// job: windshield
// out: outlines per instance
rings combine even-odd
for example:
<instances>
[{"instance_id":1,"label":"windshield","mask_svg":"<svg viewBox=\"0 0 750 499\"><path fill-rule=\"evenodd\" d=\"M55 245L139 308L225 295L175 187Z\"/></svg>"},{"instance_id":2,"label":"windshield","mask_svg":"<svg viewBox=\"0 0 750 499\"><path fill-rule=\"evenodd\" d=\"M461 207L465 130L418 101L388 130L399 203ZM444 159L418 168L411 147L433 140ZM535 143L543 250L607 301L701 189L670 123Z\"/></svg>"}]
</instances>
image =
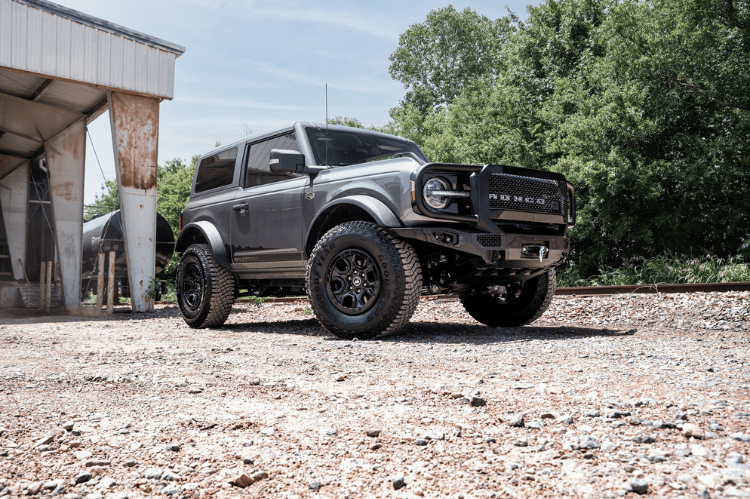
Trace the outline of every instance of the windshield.
<instances>
[{"instance_id":1,"label":"windshield","mask_svg":"<svg viewBox=\"0 0 750 499\"><path fill-rule=\"evenodd\" d=\"M425 156L416 144L394 137L386 137L371 133L346 130L347 131L320 128L307 127L306 132L318 165L343 166L393 158L400 153L413 153L418 157L426 161Z\"/></svg>"}]
</instances>

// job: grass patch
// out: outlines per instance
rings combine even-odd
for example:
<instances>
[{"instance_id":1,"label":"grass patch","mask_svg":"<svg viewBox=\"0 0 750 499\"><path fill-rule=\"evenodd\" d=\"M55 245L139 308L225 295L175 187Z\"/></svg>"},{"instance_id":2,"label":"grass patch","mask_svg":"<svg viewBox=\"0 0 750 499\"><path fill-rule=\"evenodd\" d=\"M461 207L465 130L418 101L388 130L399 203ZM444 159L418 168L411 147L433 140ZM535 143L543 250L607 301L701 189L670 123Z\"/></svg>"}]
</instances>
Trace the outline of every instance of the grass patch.
<instances>
[{"instance_id":1,"label":"grass patch","mask_svg":"<svg viewBox=\"0 0 750 499\"><path fill-rule=\"evenodd\" d=\"M557 281L559 287L607 286L624 285L709 283L750 282L750 266L740 258L720 258L711 256L699 257L690 257L682 255L666 255L647 259L635 259L624 262L620 268L600 267L598 275L586 277L580 276L574 267L565 269L558 274Z\"/></svg>"}]
</instances>

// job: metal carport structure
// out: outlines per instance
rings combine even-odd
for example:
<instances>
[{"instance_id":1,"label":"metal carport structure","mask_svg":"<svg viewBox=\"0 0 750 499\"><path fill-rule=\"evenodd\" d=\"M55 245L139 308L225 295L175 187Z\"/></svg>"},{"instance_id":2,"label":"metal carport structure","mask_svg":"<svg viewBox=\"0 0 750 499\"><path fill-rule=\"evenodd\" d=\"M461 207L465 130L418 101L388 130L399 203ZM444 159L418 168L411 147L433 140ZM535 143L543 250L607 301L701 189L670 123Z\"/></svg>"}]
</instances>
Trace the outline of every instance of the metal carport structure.
<instances>
[{"instance_id":1,"label":"metal carport structure","mask_svg":"<svg viewBox=\"0 0 750 499\"><path fill-rule=\"evenodd\" d=\"M148 288L154 276L157 163L160 101L173 98L175 60L186 50L182 47L44 0L0 0L0 207L6 242L0 241L0 279L0 309L16 306L22 295L19 291L33 278L36 251L48 251L56 263L53 271L59 281L64 309L72 310L80 308L86 124L109 110L133 307L136 312L152 309L153 301L148 295ZM40 235L37 218L49 229L49 236Z\"/></svg>"}]
</instances>

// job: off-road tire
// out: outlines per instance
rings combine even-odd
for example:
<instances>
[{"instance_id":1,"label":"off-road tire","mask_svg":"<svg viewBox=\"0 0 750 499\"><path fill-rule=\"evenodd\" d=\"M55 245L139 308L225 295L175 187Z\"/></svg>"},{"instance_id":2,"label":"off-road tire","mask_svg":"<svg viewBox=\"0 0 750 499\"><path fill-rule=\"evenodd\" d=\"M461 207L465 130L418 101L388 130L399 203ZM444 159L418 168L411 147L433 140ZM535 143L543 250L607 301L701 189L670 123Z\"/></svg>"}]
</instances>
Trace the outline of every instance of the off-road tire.
<instances>
[{"instance_id":1,"label":"off-road tire","mask_svg":"<svg viewBox=\"0 0 750 499\"><path fill-rule=\"evenodd\" d=\"M200 328L219 327L224 324L230 313L234 302L235 288L234 279L230 271L219 264L214 257L209 244L194 244L187 248L181 257L176 276L176 295L178 304L184 320L191 328Z\"/></svg>"},{"instance_id":2,"label":"off-road tire","mask_svg":"<svg viewBox=\"0 0 750 499\"><path fill-rule=\"evenodd\" d=\"M556 287L556 273L553 269L525 282L518 295L514 295L504 299L488 294L461 295L460 299L466 311L477 321L490 327L516 327L530 324L542 316L549 306L553 298Z\"/></svg>"},{"instance_id":3,"label":"off-road tire","mask_svg":"<svg viewBox=\"0 0 750 499\"><path fill-rule=\"evenodd\" d=\"M410 244L390 236L385 230L370 222L347 222L333 228L320 239L312 251L307 268L307 294L313 310L322 326L331 333L343 339L357 338L362 340L380 338L393 334L407 324L418 305L422 286L421 267L416 253ZM347 265L346 261L359 259L365 263L368 259L373 265L372 274L377 273L378 285L374 286L375 277L370 281L371 289L377 288L377 293L360 307L352 306L347 313L343 311L347 306L346 298L340 301L336 294L336 281L342 281L339 265Z\"/></svg>"}]
</instances>

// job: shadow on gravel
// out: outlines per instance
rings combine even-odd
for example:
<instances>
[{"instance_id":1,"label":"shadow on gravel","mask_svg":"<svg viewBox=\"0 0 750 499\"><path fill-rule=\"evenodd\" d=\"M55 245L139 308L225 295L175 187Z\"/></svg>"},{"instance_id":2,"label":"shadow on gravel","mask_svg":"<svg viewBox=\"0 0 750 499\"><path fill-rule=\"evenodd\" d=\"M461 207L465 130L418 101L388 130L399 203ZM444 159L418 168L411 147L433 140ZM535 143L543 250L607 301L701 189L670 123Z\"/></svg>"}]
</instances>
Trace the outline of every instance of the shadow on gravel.
<instances>
[{"instance_id":1,"label":"shadow on gravel","mask_svg":"<svg viewBox=\"0 0 750 499\"><path fill-rule=\"evenodd\" d=\"M399 334L381 340L385 342L434 343L475 343L480 344L540 340L565 340L594 337L619 337L630 336L636 333L636 329L625 330L579 327L548 327L530 326L515 328L495 328L471 324L453 323L410 322ZM322 328L316 319L268 322L253 322L225 325L222 329L237 332L248 332L259 331L277 334L294 335L317 336L333 341L345 341L330 334Z\"/></svg>"},{"instance_id":2,"label":"shadow on gravel","mask_svg":"<svg viewBox=\"0 0 750 499\"><path fill-rule=\"evenodd\" d=\"M529 326L514 328L494 328L485 326L456 323L442 323L416 322L409 324L399 335L383 340L419 343L425 342L436 343L473 343L480 344L540 340L547 340L556 341L595 337L624 337L631 336L636 333L636 329L623 330L587 327L563 327Z\"/></svg>"}]
</instances>

